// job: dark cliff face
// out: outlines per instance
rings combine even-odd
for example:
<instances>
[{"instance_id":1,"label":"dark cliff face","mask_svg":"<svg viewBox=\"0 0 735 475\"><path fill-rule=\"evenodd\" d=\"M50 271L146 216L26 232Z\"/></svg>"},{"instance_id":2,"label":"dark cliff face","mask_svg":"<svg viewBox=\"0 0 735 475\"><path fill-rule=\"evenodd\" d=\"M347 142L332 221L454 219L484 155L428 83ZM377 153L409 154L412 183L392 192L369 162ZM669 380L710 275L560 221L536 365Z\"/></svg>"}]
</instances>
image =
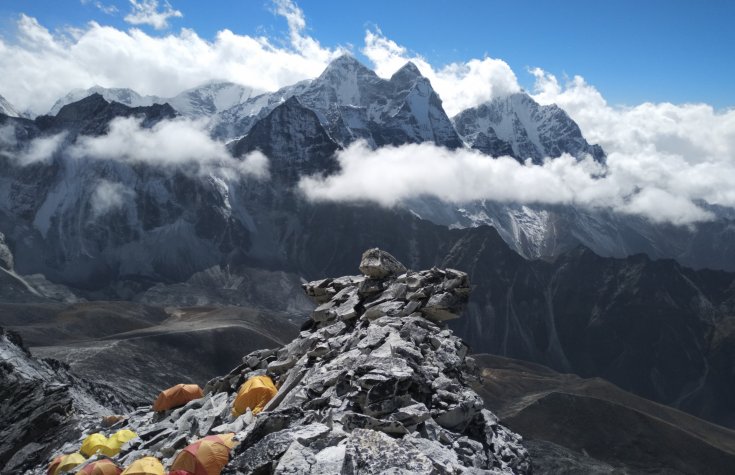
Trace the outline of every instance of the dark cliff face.
<instances>
[{"instance_id":1,"label":"dark cliff face","mask_svg":"<svg viewBox=\"0 0 735 475\"><path fill-rule=\"evenodd\" d=\"M579 159L589 155L599 162L603 162L606 156L600 145L591 145L585 140L579 127L562 109L555 105L541 106L525 93L521 92L504 97L496 98L489 102L463 111L453 118L454 123L458 133L471 147L495 157L506 155L511 156L522 162L530 158L535 163L541 163L544 158L555 158L567 153Z\"/></svg>"},{"instance_id":2,"label":"dark cliff face","mask_svg":"<svg viewBox=\"0 0 735 475\"><path fill-rule=\"evenodd\" d=\"M269 159L269 166L273 179L284 180L287 185L295 186L300 176L318 173L331 173L338 170L338 164L334 156L339 147L330 137L321 124L316 114L302 105L296 97L291 97L254 125L247 135L232 146L233 155L240 157L257 150L265 154Z\"/></svg>"},{"instance_id":3,"label":"dark cliff face","mask_svg":"<svg viewBox=\"0 0 735 475\"><path fill-rule=\"evenodd\" d=\"M120 103L107 101L97 92L77 102L66 105L60 109L56 116L40 116L34 121L43 132L73 131L77 135L100 135L104 134L110 121L118 117L141 117L143 127L148 127L162 120L175 118L177 114L169 104L158 104L142 107L129 107Z\"/></svg>"}]
</instances>

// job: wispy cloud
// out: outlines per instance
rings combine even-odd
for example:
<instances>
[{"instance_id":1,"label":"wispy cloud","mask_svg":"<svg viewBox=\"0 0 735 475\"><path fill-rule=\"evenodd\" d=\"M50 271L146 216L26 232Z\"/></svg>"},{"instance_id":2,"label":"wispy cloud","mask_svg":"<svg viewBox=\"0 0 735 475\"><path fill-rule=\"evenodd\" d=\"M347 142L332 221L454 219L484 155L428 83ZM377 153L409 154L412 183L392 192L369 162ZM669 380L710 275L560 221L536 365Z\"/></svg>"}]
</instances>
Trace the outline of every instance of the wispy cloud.
<instances>
[{"instance_id":1,"label":"wispy cloud","mask_svg":"<svg viewBox=\"0 0 735 475\"><path fill-rule=\"evenodd\" d=\"M243 157L233 157L222 142L216 141L209 136L203 122L181 119L162 121L150 128L146 128L141 125L141 119L133 118L117 118L110 123L108 132L100 136L82 136L77 138L76 142L64 151L72 159L110 160L132 163L143 163L164 168L176 168L191 174L214 174L231 179L246 177L265 179L269 177L269 160L260 152L253 152Z\"/></svg>"},{"instance_id":2,"label":"wispy cloud","mask_svg":"<svg viewBox=\"0 0 735 475\"><path fill-rule=\"evenodd\" d=\"M100 180L97 184L92 194L91 204L93 216L97 218L122 207L127 203L133 201L136 195L135 191L119 183L112 182L107 180Z\"/></svg>"},{"instance_id":3,"label":"wispy cloud","mask_svg":"<svg viewBox=\"0 0 735 475\"><path fill-rule=\"evenodd\" d=\"M164 1L163 5L159 8L159 2L156 0L129 0L131 5L131 10L129 14L124 17L125 22L135 25L148 25L158 30L168 28L169 19L183 17L182 12L173 8L168 1Z\"/></svg>"},{"instance_id":4,"label":"wispy cloud","mask_svg":"<svg viewBox=\"0 0 735 475\"><path fill-rule=\"evenodd\" d=\"M106 4L98 0L80 0L81 4L86 5L92 5L104 13L109 15L113 15L119 12L118 8L113 4Z\"/></svg>"},{"instance_id":5,"label":"wispy cloud","mask_svg":"<svg viewBox=\"0 0 735 475\"><path fill-rule=\"evenodd\" d=\"M58 153L59 153L68 133L64 132L55 135L37 138L31 141L20 150L14 152L11 156L18 165L25 166L41 163L47 163Z\"/></svg>"}]
</instances>

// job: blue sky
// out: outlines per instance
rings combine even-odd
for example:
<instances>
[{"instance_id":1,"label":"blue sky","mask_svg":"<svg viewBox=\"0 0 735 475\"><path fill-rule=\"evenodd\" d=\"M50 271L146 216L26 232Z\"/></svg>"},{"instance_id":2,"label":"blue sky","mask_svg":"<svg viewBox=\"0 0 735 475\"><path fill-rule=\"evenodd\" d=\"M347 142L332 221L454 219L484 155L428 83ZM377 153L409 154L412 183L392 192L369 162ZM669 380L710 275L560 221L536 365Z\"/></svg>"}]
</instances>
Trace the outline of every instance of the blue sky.
<instances>
[{"instance_id":1,"label":"blue sky","mask_svg":"<svg viewBox=\"0 0 735 475\"><path fill-rule=\"evenodd\" d=\"M453 3L431 0L376 0L366 1L302 0L297 4L303 9L307 23L306 33L326 47L354 45L353 51L359 55L366 29L380 28L385 36L423 57L436 66L488 55L506 61L516 73L521 84L529 89L534 79L525 69L537 66L560 77L579 74L598 89L610 103L631 105L643 102L705 102L722 109L735 105L735 62L732 48L735 43L735 2L723 0L694 1L675 0L619 1L466 1ZM217 31L226 28L243 35L267 35L274 41L287 38L286 21L273 13L273 3L263 0L227 0L204 2L196 0L171 0L170 5L184 15L180 18L171 18L168 29L156 30L146 25L138 26L149 34L162 35L185 28L192 28L203 38L212 39ZM128 0L101 0L103 5L117 7L117 13L107 14L95 6L95 0L1 0L0 5L0 30L7 41L12 41L15 22L21 12L36 18L49 30L83 26L91 20L125 30L132 28L122 19L132 9Z\"/></svg>"}]
</instances>

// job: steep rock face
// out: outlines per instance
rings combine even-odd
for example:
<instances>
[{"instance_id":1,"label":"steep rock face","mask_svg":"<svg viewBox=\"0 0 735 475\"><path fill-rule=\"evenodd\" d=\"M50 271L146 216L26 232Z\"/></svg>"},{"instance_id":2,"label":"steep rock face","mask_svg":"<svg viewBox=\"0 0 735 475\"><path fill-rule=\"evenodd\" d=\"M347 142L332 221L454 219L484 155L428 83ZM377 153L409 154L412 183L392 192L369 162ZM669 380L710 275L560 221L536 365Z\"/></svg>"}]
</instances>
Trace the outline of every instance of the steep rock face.
<instances>
[{"instance_id":1,"label":"steep rock face","mask_svg":"<svg viewBox=\"0 0 735 475\"><path fill-rule=\"evenodd\" d=\"M318 112L330 132L341 144L346 145L358 139L366 140L371 146L395 145L428 141L451 148L461 147L461 142L443 109L439 97L433 90L428 80L422 76L414 64L409 63L398 71L388 80L381 79L372 71L350 56L342 56L331 63L319 78L315 79L299 97L304 104Z\"/></svg>"},{"instance_id":2,"label":"steep rock face","mask_svg":"<svg viewBox=\"0 0 735 475\"><path fill-rule=\"evenodd\" d=\"M540 106L527 93L516 93L505 97L496 98L487 103L464 111L453 118L457 131L470 146L493 156L510 155L522 162L529 158L535 163L540 163L546 157L554 158L566 153L578 158L588 154L598 161L604 161L605 155L599 145L590 145L584 138L578 126L562 109L555 105Z\"/></svg>"},{"instance_id":3,"label":"steep rock face","mask_svg":"<svg viewBox=\"0 0 735 475\"><path fill-rule=\"evenodd\" d=\"M10 144L7 158L0 152L0 195L4 197L0 205L0 222L5 222L9 241L17 243L15 247L19 274L41 273L55 281L93 289L102 287L124 275L146 275L156 281L183 281L195 272L220 264L222 254L235 254L248 244L245 210L230 208L229 183L223 178L215 175L199 176L196 171L183 168L172 169L119 161L102 161L94 159L71 160L58 151L47 163L19 164L11 157L35 138L44 138L60 132L66 133L65 143L73 143L79 135L97 135L105 133L111 120L118 117L141 117L144 128L177 115L168 104L133 109L118 103L109 103L98 93L77 102L65 105L55 117L42 116L33 121L5 118L5 122L14 129L17 145ZM96 207L96 194L100 186L113 183L120 204L100 212ZM183 260L179 257L187 249L198 249L191 259Z\"/></svg>"},{"instance_id":4,"label":"steep rock face","mask_svg":"<svg viewBox=\"0 0 735 475\"><path fill-rule=\"evenodd\" d=\"M65 131L81 135L101 135L105 133L111 120L118 117L143 117L143 126L150 126L164 119L170 119L176 116L176 112L167 104L157 104L141 107L129 107L121 103L108 101L98 92L76 102L64 105L55 116L39 116L35 121L43 132L54 132Z\"/></svg>"},{"instance_id":5,"label":"steep rock face","mask_svg":"<svg viewBox=\"0 0 735 475\"><path fill-rule=\"evenodd\" d=\"M387 470L421 473L456 474L490 470L494 473L529 473L530 461L519 436L501 425L468 384L477 380L477 370L462 341L439 323L445 317L458 315L470 291L466 274L449 268L406 272L393 257L379 250L371 251L375 259L360 266L383 278L348 276L304 284L307 294L320 304L296 339L278 350L259 350L243 357L243 363L227 375L208 382L204 397L175 410L154 416L149 407L139 408L113 429L129 428L141 436L124 446L116 461L125 466L140 456L153 454L169 465L177 451L195 440L213 433L234 432L237 443L223 473L241 474L262 473L383 473ZM273 378L280 388L261 413L233 416L230 410L239 386L251 377L265 374ZM55 448L59 454L74 450L85 435L101 428L90 422L76 439ZM40 465L34 473L43 473Z\"/></svg>"},{"instance_id":6,"label":"steep rock face","mask_svg":"<svg viewBox=\"0 0 735 475\"><path fill-rule=\"evenodd\" d=\"M82 425L86 421L129 409L120 399L111 387L100 383L90 383L69 373L63 364L54 360L37 360L24 348L18 335L0 328L0 419L0 473L22 473L34 466L46 466L55 448L80 434Z\"/></svg>"},{"instance_id":7,"label":"steep rock face","mask_svg":"<svg viewBox=\"0 0 735 475\"><path fill-rule=\"evenodd\" d=\"M295 184L301 176L316 173L330 173L338 170L338 164L333 155L338 148L321 124L316 114L302 105L297 98L291 97L264 118L256 123L247 135L232 146L233 154L238 157L255 150L260 150L270 159L269 166L274 180L283 180L290 184Z\"/></svg>"},{"instance_id":8,"label":"steep rock face","mask_svg":"<svg viewBox=\"0 0 735 475\"><path fill-rule=\"evenodd\" d=\"M413 64L409 63L388 80L382 79L351 56L345 55L333 61L318 78L286 87L274 93L254 97L218 115L213 130L214 135L223 138L233 138L247 134L253 125L290 97L297 97L301 104L315 112L323 125L333 139L343 147L358 139L366 140L372 147L429 141L451 148L461 147L462 143L442 107L440 99L427 80Z\"/></svg>"}]
</instances>

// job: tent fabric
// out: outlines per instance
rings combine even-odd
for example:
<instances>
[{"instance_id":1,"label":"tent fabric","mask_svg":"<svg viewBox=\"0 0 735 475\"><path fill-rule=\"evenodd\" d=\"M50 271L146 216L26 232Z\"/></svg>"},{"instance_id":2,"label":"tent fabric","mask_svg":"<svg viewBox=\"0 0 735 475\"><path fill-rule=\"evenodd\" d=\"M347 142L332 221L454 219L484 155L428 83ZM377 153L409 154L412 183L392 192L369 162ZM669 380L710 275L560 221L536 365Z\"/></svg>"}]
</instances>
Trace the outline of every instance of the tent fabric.
<instances>
[{"instance_id":1,"label":"tent fabric","mask_svg":"<svg viewBox=\"0 0 735 475\"><path fill-rule=\"evenodd\" d=\"M223 433L225 434L210 435L203 438L202 440L208 440L223 444L230 449L234 448L239 443L233 440L235 433Z\"/></svg>"},{"instance_id":2,"label":"tent fabric","mask_svg":"<svg viewBox=\"0 0 735 475\"><path fill-rule=\"evenodd\" d=\"M249 408L253 414L257 414L262 411L266 404L275 396L278 391L270 377L266 376L255 376L243 383L238 391L238 394L233 404L233 415L238 416L245 413Z\"/></svg>"},{"instance_id":3,"label":"tent fabric","mask_svg":"<svg viewBox=\"0 0 735 475\"><path fill-rule=\"evenodd\" d=\"M106 445L100 449L101 453L110 457L117 455L120 451L121 447L127 442L137 437L136 433L127 429L121 429L111 436L107 441Z\"/></svg>"},{"instance_id":4,"label":"tent fabric","mask_svg":"<svg viewBox=\"0 0 735 475\"><path fill-rule=\"evenodd\" d=\"M109 459L102 459L97 461L96 461L89 464L77 472L76 475L121 475L122 469Z\"/></svg>"},{"instance_id":5,"label":"tent fabric","mask_svg":"<svg viewBox=\"0 0 735 475\"><path fill-rule=\"evenodd\" d=\"M121 475L164 475L164 469L162 463L154 457L147 456L149 457L144 457L135 461L123 471Z\"/></svg>"},{"instance_id":6,"label":"tent fabric","mask_svg":"<svg viewBox=\"0 0 735 475\"><path fill-rule=\"evenodd\" d=\"M80 452L85 456L89 457L93 455L98 451L106 447L108 440L106 436L100 433L93 433L85 438L81 446Z\"/></svg>"},{"instance_id":7,"label":"tent fabric","mask_svg":"<svg viewBox=\"0 0 735 475\"><path fill-rule=\"evenodd\" d=\"M47 470L47 475L54 475L56 472L56 470L61 462L65 456L61 455L56 457L51 461Z\"/></svg>"},{"instance_id":8,"label":"tent fabric","mask_svg":"<svg viewBox=\"0 0 735 475\"><path fill-rule=\"evenodd\" d=\"M171 467L171 470L183 470L195 475L220 475L222 470L229 460L229 448L220 442L211 440L200 440L182 449L176 457Z\"/></svg>"},{"instance_id":9,"label":"tent fabric","mask_svg":"<svg viewBox=\"0 0 735 475\"><path fill-rule=\"evenodd\" d=\"M74 453L63 456L60 462L55 469L52 475L57 475L71 470L77 466L85 462L86 458L82 454L78 453Z\"/></svg>"},{"instance_id":10,"label":"tent fabric","mask_svg":"<svg viewBox=\"0 0 735 475\"><path fill-rule=\"evenodd\" d=\"M173 408L182 406L191 401L203 397L203 391L197 384L179 384L161 392L152 406L155 412L162 412Z\"/></svg>"}]
</instances>

